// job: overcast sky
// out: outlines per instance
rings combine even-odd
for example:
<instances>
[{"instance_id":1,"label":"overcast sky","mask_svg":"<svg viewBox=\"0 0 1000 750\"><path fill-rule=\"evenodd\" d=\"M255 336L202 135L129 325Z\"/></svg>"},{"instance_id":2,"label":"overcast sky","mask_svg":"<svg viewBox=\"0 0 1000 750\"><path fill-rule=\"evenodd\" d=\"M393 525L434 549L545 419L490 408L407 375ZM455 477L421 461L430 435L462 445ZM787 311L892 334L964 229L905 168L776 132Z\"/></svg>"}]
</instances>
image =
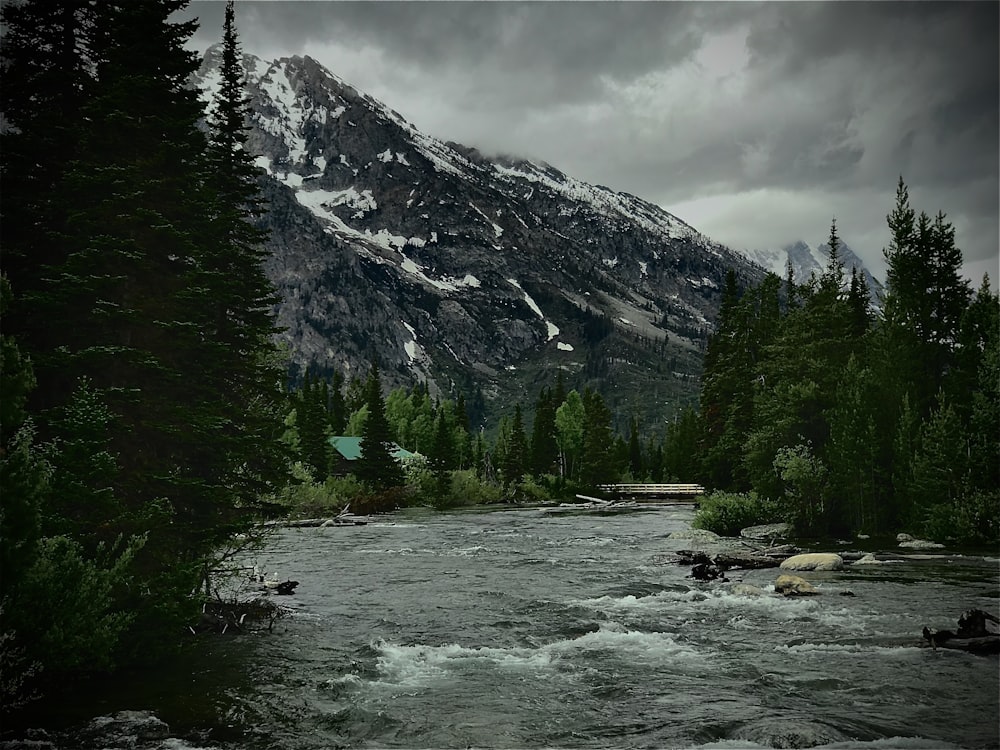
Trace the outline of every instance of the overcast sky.
<instances>
[{"instance_id":1,"label":"overcast sky","mask_svg":"<svg viewBox=\"0 0 1000 750\"><path fill-rule=\"evenodd\" d=\"M908 183L912 206L933 215L943 210L952 221L975 287L986 270L997 287L1000 198L998 177L1000 102L1000 2L321 2L240 0L235 7L243 50L267 59L295 54L311 56L346 81L398 111L425 133L482 150L543 160L574 177L638 195L665 208L709 236L732 247L777 248L801 238L813 246L825 240L834 216L841 236L883 279L882 249L888 242L885 216L892 208L899 175ZM196 0L184 15L198 17L202 25L191 44L200 51L220 38L223 2Z\"/></svg>"}]
</instances>

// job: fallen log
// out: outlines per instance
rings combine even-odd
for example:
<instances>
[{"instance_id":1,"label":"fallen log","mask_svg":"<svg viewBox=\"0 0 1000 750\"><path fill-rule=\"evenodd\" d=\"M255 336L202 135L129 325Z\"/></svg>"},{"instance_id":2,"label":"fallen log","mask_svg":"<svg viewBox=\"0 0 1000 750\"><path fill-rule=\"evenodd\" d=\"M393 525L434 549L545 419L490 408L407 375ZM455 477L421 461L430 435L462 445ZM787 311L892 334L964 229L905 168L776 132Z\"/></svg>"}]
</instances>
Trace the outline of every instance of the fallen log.
<instances>
[{"instance_id":1,"label":"fallen log","mask_svg":"<svg viewBox=\"0 0 1000 750\"><path fill-rule=\"evenodd\" d=\"M956 649L981 654L991 654L1000 653L1000 620L995 616L980 609L970 609L963 613L958 620L959 627L957 631L946 629L941 630L923 627L922 636L933 649L941 648Z\"/></svg>"},{"instance_id":2,"label":"fallen log","mask_svg":"<svg viewBox=\"0 0 1000 750\"><path fill-rule=\"evenodd\" d=\"M265 599L258 598L247 601L224 601L217 599L205 601L197 622L188 625L187 629L191 634L210 633L220 634L245 632L252 629L265 627L270 632L276 620L285 614L281 607Z\"/></svg>"}]
</instances>

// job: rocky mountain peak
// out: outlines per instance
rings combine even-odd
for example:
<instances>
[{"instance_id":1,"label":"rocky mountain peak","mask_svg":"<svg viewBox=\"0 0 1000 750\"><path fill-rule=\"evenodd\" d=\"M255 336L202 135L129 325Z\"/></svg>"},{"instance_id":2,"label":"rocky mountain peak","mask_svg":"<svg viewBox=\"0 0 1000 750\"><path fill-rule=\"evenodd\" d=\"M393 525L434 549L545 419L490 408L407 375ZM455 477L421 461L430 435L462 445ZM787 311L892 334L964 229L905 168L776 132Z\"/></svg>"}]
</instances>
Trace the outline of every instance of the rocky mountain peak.
<instances>
[{"instance_id":1,"label":"rocky mountain peak","mask_svg":"<svg viewBox=\"0 0 1000 750\"><path fill-rule=\"evenodd\" d=\"M461 390L488 410L532 390L541 372L563 367L569 384L600 388L613 407L640 399L642 412L694 398L703 345L717 311L727 269L733 267L746 283L760 278L760 272L739 255L701 235L687 223L639 197L578 181L550 165L509 156L487 157L474 148L440 141L419 131L400 114L338 78L312 58L295 56L267 62L244 54L252 128L248 145L262 170L261 186L270 208L264 219L271 236L266 271L282 296L277 315L296 366L322 372L362 373L376 357L390 385L425 380L433 393ZM218 51L210 48L194 82L209 100L218 88Z\"/></svg>"}]
</instances>

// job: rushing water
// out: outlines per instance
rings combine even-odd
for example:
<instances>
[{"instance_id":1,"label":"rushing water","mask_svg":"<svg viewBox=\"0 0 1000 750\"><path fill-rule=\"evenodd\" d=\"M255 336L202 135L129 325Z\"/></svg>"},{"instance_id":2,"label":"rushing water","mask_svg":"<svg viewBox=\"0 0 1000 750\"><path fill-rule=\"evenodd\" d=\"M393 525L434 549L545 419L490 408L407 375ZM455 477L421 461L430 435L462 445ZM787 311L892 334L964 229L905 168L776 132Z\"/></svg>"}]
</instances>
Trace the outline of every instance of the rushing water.
<instances>
[{"instance_id":1,"label":"rushing water","mask_svg":"<svg viewBox=\"0 0 1000 750\"><path fill-rule=\"evenodd\" d=\"M763 748L773 747L998 748L998 659L920 645L921 626L954 627L959 614L973 606L997 613L998 560L956 556L805 574L823 593L807 598L736 596L728 584L696 582L664 557L686 544L665 537L689 526L692 510L676 508L610 516L546 514L542 511L407 513L361 527L282 529L257 561L263 568L301 582L294 595L280 600L293 608L271 633L207 640L196 675L160 684L161 690L118 697L115 707L150 711L170 723L174 736L160 747L273 748L301 750L342 747L451 748ZM731 573L731 578L769 589L778 572L768 569Z\"/></svg>"}]
</instances>

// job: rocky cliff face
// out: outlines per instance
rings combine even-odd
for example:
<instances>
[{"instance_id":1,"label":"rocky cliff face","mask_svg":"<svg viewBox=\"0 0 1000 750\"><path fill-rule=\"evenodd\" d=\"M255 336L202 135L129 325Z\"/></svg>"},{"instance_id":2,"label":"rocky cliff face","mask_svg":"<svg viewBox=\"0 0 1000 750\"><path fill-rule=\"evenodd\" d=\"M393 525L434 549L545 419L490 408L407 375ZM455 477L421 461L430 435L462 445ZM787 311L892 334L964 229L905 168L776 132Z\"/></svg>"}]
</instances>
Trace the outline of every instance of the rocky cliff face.
<instances>
[{"instance_id":1,"label":"rocky cliff face","mask_svg":"<svg viewBox=\"0 0 1000 750\"><path fill-rule=\"evenodd\" d=\"M269 210L263 219L271 235L266 272L280 293L278 319L296 368L361 376L376 357L389 385L426 381L432 391L449 396L460 390L483 411L497 411L513 400L533 400L539 381L552 382L554 368L563 368L568 387L597 386L617 413L637 412L649 421L660 420L696 394L702 347L716 313L727 270L733 267L744 284L758 280L763 273L741 256L701 235L680 219L639 198L575 180L550 166L511 158L489 158L472 149L426 136L389 108L348 85L307 56L267 61L244 56L253 113L249 146L265 174L260 182ZM218 86L218 49L209 49L196 82L209 99Z\"/></svg>"}]
</instances>

